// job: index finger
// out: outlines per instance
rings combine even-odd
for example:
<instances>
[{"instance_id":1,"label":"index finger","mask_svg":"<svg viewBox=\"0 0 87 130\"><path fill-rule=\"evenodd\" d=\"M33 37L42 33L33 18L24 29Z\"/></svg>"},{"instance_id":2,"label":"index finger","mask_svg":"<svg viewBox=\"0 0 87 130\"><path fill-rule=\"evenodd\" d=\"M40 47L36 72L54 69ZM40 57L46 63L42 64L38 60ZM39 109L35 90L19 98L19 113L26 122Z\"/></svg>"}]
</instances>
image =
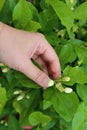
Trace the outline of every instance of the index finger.
<instances>
[{"instance_id":1,"label":"index finger","mask_svg":"<svg viewBox=\"0 0 87 130\"><path fill-rule=\"evenodd\" d=\"M56 78L61 76L61 71L59 59L55 51L54 50L47 41L44 43L46 49L45 50L41 56L44 61L48 63L51 73L52 74L54 79L56 79Z\"/></svg>"}]
</instances>

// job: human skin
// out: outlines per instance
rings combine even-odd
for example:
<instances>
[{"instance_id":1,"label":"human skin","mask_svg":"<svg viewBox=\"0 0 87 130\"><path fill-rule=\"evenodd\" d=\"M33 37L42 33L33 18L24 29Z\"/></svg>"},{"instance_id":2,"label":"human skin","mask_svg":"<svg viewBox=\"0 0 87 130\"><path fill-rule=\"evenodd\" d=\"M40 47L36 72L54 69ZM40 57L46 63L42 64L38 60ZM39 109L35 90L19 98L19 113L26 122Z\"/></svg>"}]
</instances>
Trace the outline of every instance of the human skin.
<instances>
[{"instance_id":1,"label":"human skin","mask_svg":"<svg viewBox=\"0 0 87 130\"><path fill-rule=\"evenodd\" d=\"M42 34L38 33L29 32L16 29L6 25L0 22L0 62L2 62L11 68L12 68L23 73L28 77L44 88L47 88L48 86L49 81L51 80L49 76L50 75L55 79L59 77L61 74L60 64L59 61L58 57L53 49ZM36 61L43 67L43 71L42 71L38 68L32 63L32 59Z\"/></svg>"}]
</instances>

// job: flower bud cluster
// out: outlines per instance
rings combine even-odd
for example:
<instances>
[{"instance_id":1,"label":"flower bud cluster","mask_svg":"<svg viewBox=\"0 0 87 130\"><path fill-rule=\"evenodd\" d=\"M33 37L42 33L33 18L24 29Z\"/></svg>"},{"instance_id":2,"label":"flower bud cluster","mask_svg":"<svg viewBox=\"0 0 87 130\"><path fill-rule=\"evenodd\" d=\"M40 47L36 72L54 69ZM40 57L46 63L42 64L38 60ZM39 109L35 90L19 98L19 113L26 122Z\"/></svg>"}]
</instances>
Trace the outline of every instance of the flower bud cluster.
<instances>
[{"instance_id":1,"label":"flower bud cluster","mask_svg":"<svg viewBox=\"0 0 87 130\"><path fill-rule=\"evenodd\" d=\"M70 93L74 90L73 89L68 87L63 88L65 87L63 87L61 82L69 82L70 81L70 77L66 76L67 77L63 77L61 78L56 80L55 83L56 88L61 92Z\"/></svg>"}]
</instances>

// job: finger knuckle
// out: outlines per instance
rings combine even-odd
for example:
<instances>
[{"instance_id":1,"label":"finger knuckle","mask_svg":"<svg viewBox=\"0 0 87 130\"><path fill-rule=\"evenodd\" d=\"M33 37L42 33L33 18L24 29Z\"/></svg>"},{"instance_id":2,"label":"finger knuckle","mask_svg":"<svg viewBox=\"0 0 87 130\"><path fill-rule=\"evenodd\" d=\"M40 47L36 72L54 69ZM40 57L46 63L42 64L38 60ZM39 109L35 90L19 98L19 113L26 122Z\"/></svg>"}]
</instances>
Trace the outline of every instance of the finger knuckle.
<instances>
[{"instance_id":1,"label":"finger knuckle","mask_svg":"<svg viewBox=\"0 0 87 130\"><path fill-rule=\"evenodd\" d=\"M38 82L39 83L43 81L45 79L46 75L40 70L39 70L36 75L34 80Z\"/></svg>"},{"instance_id":2,"label":"finger knuckle","mask_svg":"<svg viewBox=\"0 0 87 130\"><path fill-rule=\"evenodd\" d=\"M41 33L37 33L37 34L40 38L44 38L44 35Z\"/></svg>"}]
</instances>

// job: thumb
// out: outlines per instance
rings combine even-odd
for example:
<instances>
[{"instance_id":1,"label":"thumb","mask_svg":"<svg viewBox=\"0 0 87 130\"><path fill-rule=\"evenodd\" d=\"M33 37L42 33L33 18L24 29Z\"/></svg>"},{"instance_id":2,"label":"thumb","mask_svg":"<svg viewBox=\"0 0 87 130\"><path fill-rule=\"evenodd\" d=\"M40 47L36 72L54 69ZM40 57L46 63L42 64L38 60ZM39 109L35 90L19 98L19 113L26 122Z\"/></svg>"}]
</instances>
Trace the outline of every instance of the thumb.
<instances>
[{"instance_id":1,"label":"thumb","mask_svg":"<svg viewBox=\"0 0 87 130\"><path fill-rule=\"evenodd\" d=\"M26 63L22 66L21 71L23 73L28 77L34 81L45 89L45 88L50 87L54 84L53 80L52 80L47 76L49 75L47 75L37 67L33 64L31 60L27 60L23 63Z\"/></svg>"}]
</instances>

